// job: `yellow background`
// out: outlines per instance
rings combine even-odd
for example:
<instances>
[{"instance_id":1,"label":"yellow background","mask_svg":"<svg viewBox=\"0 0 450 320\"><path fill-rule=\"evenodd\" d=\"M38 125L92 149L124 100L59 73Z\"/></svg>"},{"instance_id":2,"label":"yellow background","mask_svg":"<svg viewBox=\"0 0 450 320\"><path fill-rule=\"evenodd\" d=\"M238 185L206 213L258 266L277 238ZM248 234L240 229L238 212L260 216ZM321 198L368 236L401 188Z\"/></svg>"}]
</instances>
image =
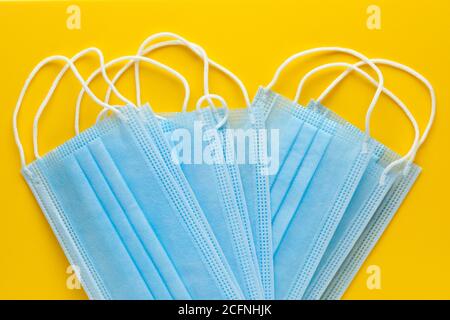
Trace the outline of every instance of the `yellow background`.
<instances>
[{"instance_id":1,"label":"yellow background","mask_svg":"<svg viewBox=\"0 0 450 320\"><path fill-rule=\"evenodd\" d=\"M19 157L13 140L11 119L16 100L26 77L36 63L48 55L63 54L70 56L89 46L100 47L108 60L123 54L134 54L142 40L153 32L172 31L204 46L210 57L227 66L241 77L253 97L258 85L268 83L276 68L286 57L298 51L318 46L334 45L354 48L372 57L389 58L414 67L433 83L438 96L438 112L436 121L428 140L418 154L417 163L423 168L423 172L389 228L359 273L344 298L353 299L450 298L450 163L449 159L450 117L450 0L411 1L375 0L320 0L237 1L172 0L140 2L123 1L75 2L81 7L81 30L69 30L66 26L68 2L33 2L0 3L0 206L0 298L86 299L82 290L68 290L66 284L68 263L31 193L19 173ZM71 75L65 78L41 120L40 150L43 154L73 136L74 103L79 86ZM395 105L384 97L374 112L373 135L398 152L406 152L412 140L411 126ZM362 128L366 108L375 89L357 76L352 76L325 101L326 105ZM144 97L159 111L177 111L182 101L182 88L175 80L156 69L143 68ZM429 97L424 87L402 72L384 68L387 84L411 109L423 130L429 115ZM28 94L19 119L20 132L26 148L28 161L32 160L31 132L33 115L61 64L53 64L40 73ZM190 108L201 93L201 62L182 48L167 48L150 55L173 66L187 77L194 89ZM276 90L292 98L302 73L321 63L331 61L354 61L343 55L322 55L298 60L283 74ZM225 78L214 72L212 78L213 91L222 94L233 107L243 106L237 89ZM332 70L313 77L309 82L301 99L303 103L317 96L340 70ZM376 3L381 9L381 30L370 30L366 27L367 7ZM371 264L381 267L382 290L369 290L366 285L368 275L366 271ZM91 125L99 108L86 98L83 103L82 128ZM97 58L91 55L78 64L85 78L98 64ZM132 98L131 78L129 74L119 87ZM99 81L93 86L100 95L104 87Z\"/></svg>"}]
</instances>

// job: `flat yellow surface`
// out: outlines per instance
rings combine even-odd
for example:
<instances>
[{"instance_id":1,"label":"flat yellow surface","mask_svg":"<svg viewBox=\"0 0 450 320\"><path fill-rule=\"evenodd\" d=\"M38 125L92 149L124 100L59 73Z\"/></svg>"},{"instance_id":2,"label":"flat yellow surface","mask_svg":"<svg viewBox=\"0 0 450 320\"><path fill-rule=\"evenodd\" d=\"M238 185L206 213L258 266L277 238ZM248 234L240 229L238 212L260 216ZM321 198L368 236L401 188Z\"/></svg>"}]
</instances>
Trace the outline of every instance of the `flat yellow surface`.
<instances>
[{"instance_id":1,"label":"flat yellow surface","mask_svg":"<svg viewBox=\"0 0 450 320\"><path fill-rule=\"evenodd\" d=\"M346 299L450 299L450 124L450 0L408 1L322 0L234 1L172 0L140 2L124 1L75 2L81 9L81 30L67 29L67 7L74 2L0 2L0 188L0 298L19 299L85 299L84 291L67 288L67 261L42 213L20 174L19 156L13 140L11 119L16 100L26 77L36 63L46 56L60 54L71 56L83 48L95 46L103 50L107 59L135 53L140 43L152 33L171 30L205 47L210 57L227 66L242 78L252 97L260 85L268 83L278 65L292 53L313 47L334 45L353 48L373 57L393 59L415 68L429 79L437 90L438 112L435 124L428 140L419 153L416 162L423 168L423 172L392 223L345 295ZM79 86L71 74L65 78L41 119L39 145L42 155L73 136L74 106ZM373 135L397 152L406 153L412 141L412 127L395 105L383 97L377 107L372 121ZM324 102L327 106L362 128L364 123L364 115L375 88L357 76L352 76ZM143 67L143 95L157 111L178 111L182 100L182 86L171 77L156 69ZM424 87L404 73L384 67L387 85L408 105L423 129L429 117L429 97ZM27 161L32 161L32 118L61 64L52 64L40 73L30 90L19 118L20 133L26 147ZM191 83L193 92L190 109L201 94L201 61L182 48L168 48L148 55L169 64L185 75ZM343 55L320 55L299 60L283 74L276 90L292 98L297 84L304 72L322 63L334 61L354 61ZM226 98L232 107L241 107L243 103L236 86L218 73L212 72L212 89ZM308 81L301 100L303 104L319 94L340 70L328 70ZM91 126L100 108L87 98L83 101L82 128ZM371 30L367 26L367 7L372 4L379 5L381 12L381 30ZM368 277L366 270L371 265L379 266L381 271L381 290L369 290L366 284ZM99 65L97 57L90 55L77 64L85 77ZM131 72L120 83L121 90L133 99ZM98 80L93 87L100 96L105 86Z\"/></svg>"}]
</instances>

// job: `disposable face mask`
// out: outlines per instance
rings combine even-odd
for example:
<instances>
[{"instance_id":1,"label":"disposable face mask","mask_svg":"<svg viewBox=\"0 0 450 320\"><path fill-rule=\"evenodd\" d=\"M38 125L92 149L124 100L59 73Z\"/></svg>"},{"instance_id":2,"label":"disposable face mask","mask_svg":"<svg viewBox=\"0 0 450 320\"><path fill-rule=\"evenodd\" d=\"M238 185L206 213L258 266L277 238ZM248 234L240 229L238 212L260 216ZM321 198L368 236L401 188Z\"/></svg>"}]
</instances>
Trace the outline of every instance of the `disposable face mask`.
<instances>
[{"instance_id":1,"label":"disposable face mask","mask_svg":"<svg viewBox=\"0 0 450 320\"><path fill-rule=\"evenodd\" d=\"M223 144L228 146L235 147L235 154L239 155L239 151L245 150L248 158L243 161L237 161L239 172L236 172L237 167L234 160L228 164L229 170L239 174L243 190L237 192L245 195L250 221L253 238L247 241L254 241L258 259L265 299L274 299L273 276L272 239L271 235L270 200L268 180L268 172L272 164L267 159L266 151L269 137L267 135L271 135L270 139L278 141L276 133L272 135L265 130L263 115L260 109L250 107L246 109L232 110L227 111L229 115L227 122L220 131L220 133L232 128L231 138L227 132L222 135ZM192 124L195 120L191 117L195 115L191 114L178 115L177 122L185 116L185 120L191 118L187 122ZM219 119L223 117L223 109L213 110ZM173 133L179 125L165 130L169 134ZM186 127L190 124L183 123L180 127Z\"/></svg>"},{"instance_id":2,"label":"disposable face mask","mask_svg":"<svg viewBox=\"0 0 450 320\"><path fill-rule=\"evenodd\" d=\"M265 89L260 90L253 104L266 109L267 119L266 126L280 127L280 155L282 163L275 179L283 178L283 184L288 183L288 190L281 202L280 208L274 216L273 222L275 281L275 292L278 299L297 299L301 298L362 176L374 150L374 142L345 124L336 123L275 94ZM292 150L304 154L293 156L298 159L304 159L297 165L284 159L290 159ZM281 71L296 55L285 62L279 69L269 88L273 85ZM374 105L383 87L379 87L372 103ZM304 123L307 129L302 134ZM336 48L328 48L327 50L336 50ZM271 188L271 201L273 200ZM296 99L299 97L299 90Z\"/></svg>"},{"instance_id":3,"label":"disposable face mask","mask_svg":"<svg viewBox=\"0 0 450 320\"><path fill-rule=\"evenodd\" d=\"M61 57L45 59L32 73L19 99L14 116L15 123L23 95L34 74L48 61L59 59L66 61L89 94L104 107L113 112L113 116L90 128L40 159L35 143L36 161L26 167L23 152L15 125L15 135L24 168L23 173L60 242L70 262L80 268L81 281L89 296L95 299L177 299L203 298L216 299L240 299L242 295L217 243L198 204L192 203L192 196L184 194L164 163L133 107L115 108L103 103L93 95L69 59ZM48 98L36 114L34 140L37 141L37 123ZM51 96L55 83L47 98Z\"/></svg>"},{"instance_id":4,"label":"disposable face mask","mask_svg":"<svg viewBox=\"0 0 450 320\"><path fill-rule=\"evenodd\" d=\"M273 220L275 287L276 297L281 299L286 298L297 299L301 297L331 237L368 163L373 151L373 144L369 142L368 152L362 152L364 136L356 135L348 128L341 125L336 125L325 119L327 126L316 128L317 132L315 137L311 142L304 160L292 184L294 190L287 195L282 207ZM274 108L287 110L293 103L278 96L278 101ZM296 200L294 192L297 186L300 194ZM284 166L284 170L290 169Z\"/></svg>"},{"instance_id":5,"label":"disposable face mask","mask_svg":"<svg viewBox=\"0 0 450 320\"><path fill-rule=\"evenodd\" d=\"M247 206L248 216L241 213L241 218L248 242L254 242L249 249L255 250L258 261L259 271L265 299L273 299L274 295L273 278L273 258L269 200L268 177L263 172L266 168L266 162L259 161L255 164L247 162L239 162L239 171L235 163L228 164L228 169L232 177L234 193L240 207ZM236 83L241 90L248 108L238 113L245 114L245 121L232 121L237 118L232 116L222 128L222 132L228 128L247 130L250 137L264 128L262 116L258 111L250 107L250 101L246 90L240 79L227 69L211 60L207 60L209 64L228 76ZM245 149L257 156L263 154L266 149L261 141L264 135L253 138L253 143L246 145ZM150 40L142 44L137 54L146 54L160 47L184 44L177 41L168 41L155 44L145 49ZM208 70L204 69L204 88L205 94L209 94L208 81ZM222 144L229 146L228 136L224 135ZM139 77L136 76L137 95L139 96ZM193 50L197 55L201 56L201 50ZM184 108L182 117L189 117ZM236 110L227 110L229 114L234 115ZM119 78L126 66L115 76ZM257 297L248 290L247 296ZM246 277L252 282L251 277Z\"/></svg>"},{"instance_id":6,"label":"disposable face mask","mask_svg":"<svg viewBox=\"0 0 450 320\"><path fill-rule=\"evenodd\" d=\"M372 63L385 64L403 70L417 78L427 86L430 91L432 110L429 122L420 140L417 139L419 134L417 123L408 110L395 95L385 88L383 89L404 111L413 124L416 132L416 138L412 149L401 161L394 153L380 145L378 147L380 151L384 149L382 157L386 161L384 166L380 160L370 165L362 180L358 189L337 230L304 297L306 299L337 299L341 297L352 280L354 276L380 237L417 178L420 172L420 168L412 163L419 147L423 144L434 121L436 105L434 90L428 80L410 68L392 61L381 59L372 59ZM395 169L392 158L398 166L408 161L401 172L392 171L383 181L385 173L390 170L386 168L386 164ZM327 93L350 72L344 72L319 99L323 99ZM365 63L361 62L355 65L357 67Z\"/></svg>"},{"instance_id":7,"label":"disposable face mask","mask_svg":"<svg viewBox=\"0 0 450 320\"><path fill-rule=\"evenodd\" d=\"M380 238L409 192L420 173L420 169L413 165L406 176L401 175L394 183L392 187L377 209L361 235L358 239L332 279L330 283L320 298L324 300L335 300L340 299L345 292L366 259Z\"/></svg>"},{"instance_id":8,"label":"disposable face mask","mask_svg":"<svg viewBox=\"0 0 450 320\"><path fill-rule=\"evenodd\" d=\"M376 145L374 154L368 166L337 229L324 254L303 298L304 299L318 299L325 289L339 266L345 258L351 248L365 227L382 200L390 189L394 181L398 176L400 170L392 170L408 160L408 155L402 159L380 143L376 142ZM347 122L335 114L318 103L311 104L314 110L319 113L325 113L327 117L338 123ZM394 99L410 118L416 132L416 137L413 147L418 141L419 134L416 122L404 104L386 88L382 89ZM356 70L377 85L379 84L362 70L358 69ZM322 101L323 95L318 100ZM348 64L349 68L354 66ZM389 165L390 169L386 170Z\"/></svg>"},{"instance_id":9,"label":"disposable face mask","mask_svg":"<svg viewBox=\"0 0 450 320\"><path fill-rule=\"evenodd\" d=\"M231 164L227 164L225 160L224 132L225 128L221 127L217 121L214 110L210 108L198 110L195 117L189 116L185 117L181 114L174 119L159 123L151 121L148 109L142 107L141 112L143 117L147 119L146 124L154 129L161 125L169 143L166 155L169 161L174 161L175 154L168 150L175 150L182 145L180 154L181 168L205 213L209 223L220 244L245 295L249 299L263 299L263 294L251 229L245 199L239 200L236 195L244 195L238 168ZM189 145L187 150L187 140L182 140L186 132L193 137L200 135L207 136L209 132L213 132L211 139L201 145L204 158L198 163L194 163L183 161L183 156L187 153L194 155L196 151L194 145ZM201 125L201 129L197 129L196 124ZM213 154L206 153L209 148ZM181 130L182 134L178 136Z\"/></svg>"},{"instance_id":10,"label":"disposable face mask","mask_svg":"<svg viewBox=\"0 0 450 320\"><path fill-rule=\"evenodd\" d=\"M362 177L349 205L346 210L326 250L302 299L319 299L341 264L347 255L379 205L391 188L393 183L401 173L397 172L391 172L385 179L384 183L380 183L380 179L388 165L400 157L378 144L374 153Z\"/></svg>"},{"instance_id":11,"label":"disposable face mask","mask_svg":"<svg viewBox=\"0 0 450 320\"><path fill-rule=\"evenodd\" d=\"M204 108L196 112L195 117L180 115L171 120L160 123L170 145L170 150L176 150L181 146L179 155L166 153L171 162L176 156L181 162L181 167L200 204L206 213L207 218L224 251L233 271L236 275L248 298L262 298L262 292L249 218L246 214L246 201L238 201L236 195L244 193L237 167L226 163L224 145L224 128L219 126L213 108ZM200 144L189 145L187 150L187 142L181 140L187 132L192 137L200 135L206 137L212 131L211 139L201 142L200 149L204 151L202 155L203 159L197 163L192 163L182 157L188 153L194 155ZM148 117L148 110L143 108L141 112L144 117ZM206 150L210 150L214 154L209 154ZM241 190L235 191L236 185ZM204 180L208 176L208 183ZM150 121L146 122L150 125Z\"/></svg>"},{"instance_id":12,"label":"disposable face mask","mask_svg":"<svg viewBox=\"0 0 450 320\"><path fill-rule=\"evenodd\" d=\"M240 175L245 194L246 201L250 218L259 265L260 273L264 290L264 299L274 299L274 278L273 263L272 232L270 208L269 169L277 158L276 152L271 154L271 160L268 160L267 154L269 139L272 141L272 132L266 131L264 116L261 109L251 107L238 110L230 110L229 125L232 129L248 132L249 140L244 148L249 151L249 158L259 159L254 166L248 162L239 164ZM275 142L278 143L278 136L275 132Z\"/></svg>"},{"instance_id":13,"label":"disposable face mask","mask_svg":"<svg viewBox=\"0 0 450 320\"><path fill-rule=\"evenodd\" d=\"M255 165L244 162L239 162L239 171L245 196L257 254L262 282L264 290L264 299L274 299L273 274L273 263L270 209L270 198L267 172L268 170L268 160L262 160ZM245 149L250 152L249 158L258 157L263 158L267 149L267 141L261 143L261 141L269 138L265 135L269 133L264 127L264 119L260 108L246 108L248 109L229 110L229 115L227 128L231 128L240 132L250 139L245 139L246 143ZM173 132L176 128L166 128L166 132ZM216 110L220 118L222 115L221 110Z\"/></svg>"},{"instance_id":14,"label":"disposable face mask","mask_svg":"<svg viewBox=\"0 0 450 320\"><path fill-rule=\"evenodd\" d=\"M206 163L202 153L207 147L220 152L219 158L226 156L225 142L225 128L226 116L220 123L216 123L216 116L210 108L203 110L199 109L196 113L186 113L186 109L189 98L188 90L183 107L183 112L166 119L159 117L159 121L151 110L147 107L140 108L139 113L146 126L149 134L157 145L162 157L169 167L172 162L179 162L189 186L193 191L211 226L214 233L218 240L246 298L251 299L260 299L264 298L259 271L258 264L244 192L240 176L239 168L233 163ZM202 139L206 131L214 131L219 140L213 142L213 147L196 143L199 137ZM208 60L203 50L183 40L178 36L169 34L179 40L169 44L181 44L189 47L203 57L206 68ZM140 48L144 48L151 41L159 37L168 35L164 33L155 35L146 40ZM197 157L200 150L200 159L183 159L188 154ZM173 152L180 146L183 150L179 156ZM200 101L211 99L212 95L206 94ZM120 77L122 71L114 78L113 83ZM208 80L208 72L205 72L205 79ZM139 49L139 55L143 54L143 49ZM186 135L190 136L184 140L180 140ZM140 89L137 89L137 95L140 96ZM244 96L248 97L244 87ZM205 93L209 92L206 84ZM121 70L126 70L129 64ZM266 242L271 242L269 237ZM136 88L140 88L139 82Z\"/></svg>"}]
</instances>

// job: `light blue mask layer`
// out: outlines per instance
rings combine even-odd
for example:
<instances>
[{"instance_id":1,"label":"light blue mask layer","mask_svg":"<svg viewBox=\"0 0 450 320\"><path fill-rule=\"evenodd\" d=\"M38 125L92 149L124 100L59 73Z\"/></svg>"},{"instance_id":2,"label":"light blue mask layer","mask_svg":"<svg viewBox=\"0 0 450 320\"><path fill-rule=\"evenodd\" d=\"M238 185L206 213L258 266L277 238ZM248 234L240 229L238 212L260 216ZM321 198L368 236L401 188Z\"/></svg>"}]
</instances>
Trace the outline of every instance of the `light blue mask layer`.
<instances>
[{"instance_id":1,"label":"light blue mask layer","mask_svg":"<svg viewBox=\"0 0 450 320\"><path fill-rule=\"evenodd\" d=\"M369 141L367 152L363 152L364 137L351 127L336 123L308 109L302 107L274 93L260 89L253 105L265 108L267 116L266 125L273 128L280 128L280 145L286 144L279 150L283 164L273 181L288 171L293 173L282 184L289 183L287 191L273 220L275 287L276 299L301 299L350 201L374 151L374 141ZM303 155L295 158L302 159L299 164L288 161L294 146L304 146ZM306 123L309 130L303 131Z\"/></svg>"},{"instance_id":2,"label":"light blue mask layer","mask_svg":"<svg viewBox=\"0 0 450 320\"><path fill-rule=\"evenodd\" d=\"M368 256L368 251L361 256L354 255L359 250L352 249L363 241L359 239L385 199L394 199L399 202L399 196L391 198L391 193L404 194L408 189L404 189L399 193L398 186L412 186L420 170L415 164L411 169L413 173L404 177L401 167L388 175L385 185L379 185L381 174L388 164L401 157L376 141L376 151L350 203L316 272L303 298L308 299L320 299L327 288L339 288L342 292L339 296L343 294L353 277L348 276L350 269L355 270L354 266L362 263L362 256ZM339 122L346 121L330 110L317 103L309 105L315 112L325 114L334 121ZM376 230L384 229L376 222L372 221ZM353 254L352 261L346 260L351 251ZM391 205L385 206L394 210L395 205L390 201ZM341 281L332 280L346 278L346 281ZM395 213L391 212L383 216L390 216ZM345 270L346 276L339 274ZM334 290L329 289L327 295ZM404 181L400 185L398 181ZM335 286L339 282L340 286Z\"/></svg>"},{"instance_id":3,"label":"light blue mask layer","mask_svg":"<svg viewBox=\"0 0 450 320\"><path fill-rule=\"evenodd\" d=\"M165 165L156 148L138 119L133 108L125 107L120 109L123 120L113 116L87 130L28 166L24 173L27 181L53 229L70 262L80 268L81 282L90 297L96 299L222 299L243 298L228 267L222 263L223 254L214 248L211 230L204 227L204 216L196 214Z\"/></svg>"},{"instance_id":4,"label":"light blue mask layer","mask_svg":"<svg viewBox=\"0 0 450 320\"><path fill-rule=\"evenodd\" d=\"M256 156L266 151L266 145L260 141L259 133L261 129L265 129L264 118L260 108L244 108L242 109L234 109L229 111L229 127L233 129L240 129L244 130L251 129L248 135L255 134L253 144L246 140L245 148L249 153L246 163L239 163L239 169L252 229L253 239L255 246L259 265L259 269L264 290L264 298L268 300L274 299L274 282L273 263L272 232L270 208L270 198L269 179L268 175L264 173L265 166L263 161ZM248 160L253 157L259 161L254 165Z\"/></svg>"},{"instance_id":5,"label":"light blue mask layer","mask_svg":"<svg viewBox=\"0 0 450 320\"><path fill-rule=\"evenodd\" d=\"M247 299L264 299L264 294L259 271L257 258L245 196L238 166L234 164L224 163L220 164L200 163L181 163L181 168L189 186L193 191L216 237L235 276ZM172 162L171 153L175 146L186 142L173 140L172 134L180 129L186 129L193 139L197 138L194 134L194 123L200 124L204 126L200 134L209 129L216 132L220 140L205 141L200 137L203 151L214 142L215 146L211 149L216 150L218 158L225 158L225 126L218 130L214 129L217 123L215 112L209 108L202 109L201 112L166 114L171 120L161 120L159 124L163 131L157 132L158 123L152 122L152 118L156 119L148 108L141 108L140 114L145 118L149 131L153 131L153 136L160 141L160 151L166 162ZM190 141L191 156L195 154L194 143ZM161 149L164 144L166 149Z\"/></svg>"},{"instance_id":6,"label":"light blue mask layer","mask_svg":"<svg viewBox=\"0 0 450 320\"><path fill-rule=\"evenodd\" d=\"M276 129L280 130L279 154L280 160L279 170L274 175L270 176L270 183L271 207L273 227L273 245L276 250L309 183L331 139L331 133L334 129L332 123L324 121L325 117L309 111L302 107L295 107L288 110L272 110L271 106L275 104L276 94L265 95L261 89L254 101L255 107L263 109L267 117L266 126L268 130ZM323 125L327 130L319 130ZM294 116L289 112L294 111Z\"/></svg>"},{"instance_id":7,"label":"light blue mask layer","mask_svg":"<svg viewBox=\"0 0 450 320\"><path fill-rule=\"evenodd\" d=\"M412 166L406 178L402 175L397 179L377 209L362 233L343 262L320 299L329 300L335 300L340 299L345 292L355 276L391 221L395 214L414 184L421 170L418 166Z\"/></svg>"},{"instance_id":8,"label":"light blue mask layer","mask_svg":"<svg viewBox=\"0 0 450 320\"><path fill-rule=\"evenodd\" d=\"M376 152L376 156L371 159L368 167L365 172L347 209L344 214L328 247L307 289L303 299L319 299L362 232L388 191L389 191L395 178L398 177L398 173L393 173L388 176L384 185L379 184L381 175L387 164L396 159L387 155L382 156L384 150L380 147Z\"/></svg>"}]
</instances>

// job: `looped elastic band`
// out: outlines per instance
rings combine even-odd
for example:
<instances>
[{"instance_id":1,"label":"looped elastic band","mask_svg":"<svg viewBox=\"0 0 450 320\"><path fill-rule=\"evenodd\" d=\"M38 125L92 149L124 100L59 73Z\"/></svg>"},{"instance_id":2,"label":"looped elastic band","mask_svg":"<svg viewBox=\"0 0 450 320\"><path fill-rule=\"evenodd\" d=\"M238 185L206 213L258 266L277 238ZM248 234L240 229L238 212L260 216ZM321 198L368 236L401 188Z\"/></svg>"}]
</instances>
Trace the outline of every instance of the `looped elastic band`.
<instances>
[{"instance_id":1,"label":"looped elastic band","mask_svg":"<svg viewBox=\"0 0 450 320\"><path fill-rule=\"evenodd\" d=\"M195 47L188 41L182 37L174 33L168 32L160 32L152 35L143 41L137 52L136 56L142 56L146 46L153 41L158 39L167 37L176 39L192 50L194 52L199 51L204 64L203 72L205 80L204 87L205 94L209 94L209 89L208 82L209 84L208 76L209 64L208 60L207 55L204 49L200 47ZM141 95L140 76L139 61L136 61L134 65L135 67L135 73L136 95L136 101L138 106L141 106ZM212 104L212 101L209 102Z\"/></svg>"},{"instance_id":2,"label":"looped elastic band","mask_svg":"<svg viewBox=\"0 0 450 320\"><path fill-rule=\"evenodd\" d=\"M338 67L342 67L353 68L352 64L344 62L336 62L334 63L330 63L322 65L313 69L306 74L301 80L298 86L296 95L293 101L297 103L300 98L302 90L306 82L310 77L316 73L328 68ZM371 111L369 107L367 118L370 120L366 125L365 132L366 132L364 141L362 147L362 152L367 154L368 150L368 143L370 138L369 129L371 115ZM352 69L363 75L368 74L357 68ZM377 83L377 92L383 90L381 83ZM379 97L378 95L372 102L375 101L374 107L378 101Z\"/></svg>"},{"instance_id":3,"label":"looped elastic band","mask_svg":"<svg viewBox=\"0 0 450 320\"><path fill-rule=\"evenodd\" d=\"M36 158L40 158L38 147L38 124L42 113L46 107L56 88L62 78L69 68L69 64L66 64L61 70L53 82L45 98L42 102L40 106L34 119L33 131L34 151ZM103 55L99 49L95 48L90 48L81 51L72 57L71 61L73 63L83 56L90 52L95 52L99 56L100 62L101 67L99 69L101 72L103 77L122 102L126 104L132 104L132 102L130 101L120 93L111 81L108 76L104 67L104 59ZM124 115L118 112L116 114L120 119L124 120ZM87 87L88 82L83 80L83 82ZM82 90L84 90L84 86L82 86ZM108 106L111 104L107 104ZM103 109L106 110L110 109Z\"/></svg>"},{"instance_id":4,"label":"looped elastic band","mask_svg":"<svg viewBox=\"0 0 450 320\"><path fill-rule=\"evenodd\" d=\"M167 46L178 45L182 45L190 49L195 54L202 58L204 61L204 68L203 72L204 76L204 94L208 96L209 94L209 65L213 66L231 78L239 87L243 94L247 107L251 108L251 102L247 91L241 80L234 74L231 71L208 58L203 48L197 44L188 41L176 34L167 32L161 32L163 33L158 33L147 38L141 45L138 51L138 55L144 55L156 49ZM139 105L140 103L140 81L139 76L138 63L135 63L135 80L137 99ZM164 37L171 37L178 40L171 40L154 44L147 48L145 48L149 43L159 38L163 38ZM130 62L121 69L117 74L115 79L118 79L134 62ZM105 101L108 101L111 93L109 88L105 97ZM187 106L182 109L183 113L187 111ZM213 100L208 101L213 105Z\"/></svg>"},{"instance_id":5,"label":"looped elastic band","mask_svg":"<svg viewBox=\"0 0 450 320\"><path fill-rule=\"evenodd\" d=\"M141 44L142 54L143 56L155 50L163 47L181 45L189 48L192 52L201 57L204 50L198 45L191 42L189 47L184 41L176 40L169 40L154 44L144 49ZM207 58L210 65L222 72L233 80L239 87L243 95L247 108L251 108L251 103L248 92L243 83L236 75L226 68L210 59ZM117 72L112 81L114 85L120 78L135 62L132 60L126 64ZM80 95L77 102L75 118L75 131L79 133L79 122L81 98ZM108 87L106 92L104 101L108 103L111 96L112 88ZM108 111L104 109L97 115L97 122L104 117ZM208 82L209 75L204 78L205 94L209 91ZM187 112L188 100L187 98L183 104L182 112ZM93 78L101 71L97 70L92 75ZM158 34L151 37L154 40L162 34ZM135 85L140 87L140 81ZM209 103L213 105L213 101L211 99ZM89 78L88 83L90 82L91 78ZM207 72L209 73L209 68ZM140 88L138 90L140 93ZM156 116L161 118L160 116Z\"/></svg>"},{"instance_id":6,"label":"looped elastic band","mask_svg":"<svg viewBox=\"0 0 450 320\"><path fill-rule=\"evenodd\" d=\"M415 135L414 141L411 149L412 151L419 142L420 134L419 128L416 120L412 115L410 111L402 101L390 91L386 88L383 87L382 89L384 93L386 93L402 110L405 113L412 124L414 129ZM328 64L328 66L344 66L350 68L355 71L364 76L373 84L376 86L379 86L379 83L368 74L360 69L354 65L347 63L337 63L335 64ZM404 161L409 157L411 150L402 158L393 162L400 162ZM385 184L386 175L382 175L379 182L383 185ZM363 149L367 152L368 146L366 140L363 145ZM316 101L320 102L323 101L319 99ZM366 133L366 138L368 137Z\"/></svg>"},{"instance_id":7,"label":"looped elastic band","mask_svg":"<svg viewBox=\"0 0 450 320\"><path fill-rule=\"evenodd\" d=\"M201 46L191 42L190 43L181 37L172 33L160 33L151 36L144 41L139 50L139 55L145 55L157 49L168 46L181 45L189 48L194 53L203 59L207 59L206 63L216 68L232 79L239 87L243 95L247 108L251 108L251 102L246 88L240 79L228 69L217 63L207 57ZM204 93L208 98L211 105L214 106L213 102L209 97L209 67L204 69ZM112 81L114 85L129 67L139 62L130 61L117 72ZM158 38L165 37L168 36L174 37L179 40L173 40L165 41L154 44L147 48L144 48L146 44ZM77 104L77 109L75 119L76 122L75 127L78 131L79 123L79 107ZM109 102L111 94L111 88L108 88L105 97L105 102ZM98 122L108 111L106 110L102 110L97 117ZM138 79L136 84L137 90L137 94L140 98L140 82ZM183 105L182 112L187 112L187 101Z\"/></svg>"},{"instance_id":8,"label":"looped elastic band","mask_svg":"<svg viewBox=\"0 0 450 320\"><path fill-rule=\"evenodd\" d=\"M403 171L404 177L408 174L419 148L425 141L429 133L434 122L436 111L436 97L434 89L430 82L422 75L413 69L397 62L385 59L370 59L371 62L378 64L387 65L408 73L423 83L427 88L429 92L431 100L431 108L430 117L426 127L419 141L416 139L411 149L403 158L393 162L385 168L380 180L384 182L390 171L399 166L405 163ZM332 82L328 88L322 93L318 100L318 101L322 101L334 87L338 84L351 72L357 68L366 64L366 61L360 61L344 72ZM401 108L405 113L414 126L418 128L417 122L409 111L409 110ZM388 90L384 87L384 92L399 104L396 100L395 96Z\"/></svg>"},{"instance_id":9,"label":"looped elastic band","mask_svg":"<svg viewBox=\"0 0 450 320\"><path fill-rule=\"evenodd\" d=\"M221 104L225 111L225 115L224 116L218 124L217 122L216 129L219 129L225 124L228 119L229 113L228 107L226 102L221 96L214 94L210 94L208 95L204 95L199 98L196 105L196 109L201 112L202 105L205 100L209 101L208 102L208 104L210 100L214 99L218 100ZM216 109L215 105L209 105L215 109Z\"/></svg>"},{"instance_id":10,"label":"looped elastic band","mask_svg":"<svg viewBox=\"0 0 450 320\"><path fill-rule=\"evenodd\" d=\"M103 66L104 70L115 64L119 62L131 60L132 61L142 61L151 64L160 68L168 72L176 77L183 85L185 92L185 96L183 102L183 108L188 104L190 97L190 88L188 83L185 77L180 74L180 73L164 64L153 59L142 56L123 56L112 60ZM80 115L81 103L85 90L81 89L77 99L75 111L75 131L78 135L80 131L79 122L80 124ZM86 82L88 86L93 80L100 72L102 70L97 69L90 75ZM111 81L111 85L107 88L110 89L115 88L115 84L119 78L115 78ZM108 110L107 109L103 109L97 118L97 121L103 117ZM109 101L105 101L105 103L109 103ZM163 118L158 116L156 117Z\"/></svg>"},{"instance_id":11,"label":"looped elastic band","mask_svg":"<svg viewBox=\"0 0 450 320\"><path fill-rule=\"evenodd\" d=\"M383 88L384 84L384 78L379 68L364 55L352 49L347 48L335 47L320 47L317 48L306 50L295 54L286 59L277 69L273 78L269 84L264 89L269 90L274 86L278 79L281 73L290 63L298 58L302 57L306 55L315 53L320 52L340 52L348 54L367 62L368 65L377 73L379 85L375 94L368 109L365 124L367 136L370 136L370 116L378 100Z\"/></svg>"},{"instance_id":12,"label":"looped elastic band","mask_svg":"<svg viewBox=\"0 0 450 320\"><path fill-rule=\"evenodd\" d=\"M243 95L247 108L251 108L251 101L247 90L245 86L241 80L233 73L228 69L214 61L208 58L209 65L210 65L217 69L226 75L237 84L239 88ZM146 48L142 53L143 56L157 49L169 46L185 46L185 44L178 40L168 40L170 41L165 41L154 44ZM111 82L115 83L133 64L133 62L129 62L123 67L119 70ZM201 51L201 47L197 44L191 42L191 45L196 49L191 51L198 56L202 58ZM105 96L105 102L109 101L111 93L111 89L109 87ZM183 107L182 112L187 112L187 105ZM203 81L208 81L209 76ZM139 82L135 85L139 86ZM206 90L204 93L206 94Z\"/></svg>"},{"instance_id":13,"label":"looped elastic band","mask_svg":"<svg viewBox=\"0 0 450 320\"><path fill-rule=\"evenodd\" d=\"M50 56L40 61L30 73L23 86L17 101L13 116L13 132L16 145L18 149L22 167L26 167L26 160L23 146L21 142L17 124L18 120L18 115L25 95L32 81L36 75L44 66L53 61L63 60L66 64L66 65L55 80L47 95L41 104L34 119L33 128L33 147L36 158L40 158L38 147L38 125L39 119L44 109L51 97L64 72L69 68L71 69L77 79L92 99L101 106L119 115L120 111L117 108L105 103L97 97L95 95L86 84L84 79L78 71L73 62L81 56L89 52L94 52L98 54L101 63L103 66L104 60L103 55L99 49L95 48L89 48L82 51L73 58L71 59L61 55ZM111 86L112 84L105 72L102 72L105 79ZM120 93L115 91L120 97Z\"/></svg>"}]
</instances>

